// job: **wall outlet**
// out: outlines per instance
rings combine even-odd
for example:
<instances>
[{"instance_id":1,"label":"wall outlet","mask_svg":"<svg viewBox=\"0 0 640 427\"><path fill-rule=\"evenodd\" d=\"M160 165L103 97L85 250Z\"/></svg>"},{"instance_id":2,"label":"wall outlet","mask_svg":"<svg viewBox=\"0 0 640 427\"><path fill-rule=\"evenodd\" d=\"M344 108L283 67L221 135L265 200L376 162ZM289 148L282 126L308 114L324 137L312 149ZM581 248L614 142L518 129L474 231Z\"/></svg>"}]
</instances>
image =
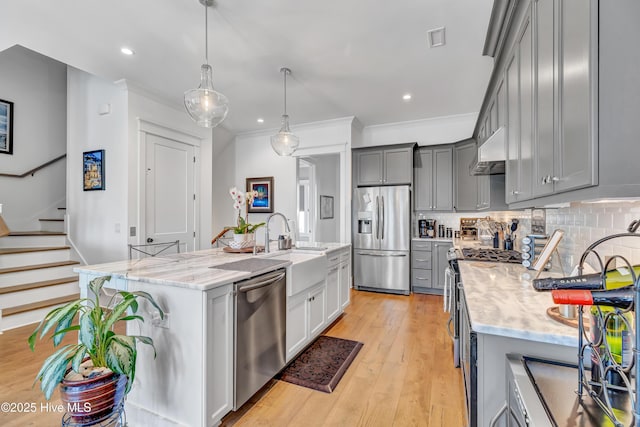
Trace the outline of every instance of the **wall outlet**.
<instances>
[{"instance_id":1,"label":"wall outlet","mask_svg":"<svg viewBox=\"0 0 640 427\"><path fill-rule=\"evenodd\" d=\"M115 223L114 230L115 233L119 234L121 231L121 224L119 223Z\"/></svg>"},{"instance_id":2,"label":"wall outlet","mask_svg":"<svg viewBox=\"0 0 640 427\"><path fill-rule=\"evenodd\" d=\"M160 317L159 313L155 312L154 312L152 316L152 325L159 328L169 329L170 327L170 314L166 312L164 314L164 318Z\"/></svg>"},{"instance_id":3,"label":"wall outlet","mask_svg":"<svg viewBox=\"0 0 640 427\"><path fill-rule=\"evenodd\" d=\"M129 231L130 237L135 237L136 235L136 228L137 227L134 226L130 227L130 233Z\"/></svg>"}]
</instances>

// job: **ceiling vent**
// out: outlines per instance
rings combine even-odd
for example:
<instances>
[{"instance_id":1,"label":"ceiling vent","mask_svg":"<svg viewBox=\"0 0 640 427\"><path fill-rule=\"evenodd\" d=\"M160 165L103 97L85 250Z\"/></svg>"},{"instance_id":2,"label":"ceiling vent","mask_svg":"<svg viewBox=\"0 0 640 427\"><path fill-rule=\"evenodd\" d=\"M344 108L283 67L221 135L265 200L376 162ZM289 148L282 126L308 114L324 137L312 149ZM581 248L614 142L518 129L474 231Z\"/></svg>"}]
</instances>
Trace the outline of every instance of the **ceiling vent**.
<instances>
[{"instance_id":1,"label":"ceiling vent","mask_svg":"<svg viewBox=\"0 0 640 427\"><path fill-rule=\"evenodd\" d=\"M431 48L443 46L445 45L445 27L440 27L427 31L429 47Z\"/></svg>"}]
</instances>

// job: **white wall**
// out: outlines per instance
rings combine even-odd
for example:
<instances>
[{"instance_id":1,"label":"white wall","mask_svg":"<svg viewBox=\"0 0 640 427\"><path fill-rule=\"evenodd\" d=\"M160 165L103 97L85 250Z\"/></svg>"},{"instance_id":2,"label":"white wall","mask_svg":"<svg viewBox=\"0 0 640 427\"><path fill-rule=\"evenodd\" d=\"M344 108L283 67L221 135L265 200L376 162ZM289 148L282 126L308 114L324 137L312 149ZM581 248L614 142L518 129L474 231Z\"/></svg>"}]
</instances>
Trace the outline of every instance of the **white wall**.
<instances>
[{"instance_id":1,"label":"white wall","mask_svg":"<svg viewBox=\"0 0 640 427\"><path fill-rule=\"evenodd\" d=\"M228 192L229 188L236 186L235 170L236 152L234 141L234 136L228 131L222 127L214 128L213 139L213 171L212 180L213 184L212 191L212 234L209 238L207 243L225 227L235 225L235 219L231 205L231 200ZM207 247L203 245L202 248Z\"/></svg>"},{"instance_id":2,"label":"white wall","mask_svg":"<svg viewBox=\"0 0 640 427\"><path fill-rule=\"evenodd\" d=\"M14 46L0 53L0 98L14 103L13 155L0 154L0 173L21 174L61 155L66 152L66 106L67 96L66 89L67 81L65 65L20 46ZM65 181L66 169L65 160L61 160L30 176L19 178L0 177L0 201L4 206L3 217L11 230L39 230L38 218L50 217L57 207L65 207Z\"/></svg>"},{"instance_id":3,"label":"white wall","mask_svg":"<svg viewBox=\"0 0 640 427\"><path fill-rule=\"evenodd\" d=\"M276 133L277 129L238 135L235 140L235 180L233 184L239 188L245 189L245 179L249 177L259 177L274 176L274 203L275 211L283 213L289 219L296 218L296 161L294 157L280 157L272 149L270 143L270 136ZM330 152L338 144L350 151L351 139L351 125L353 117L310 123L292 127L292 132L300 138L300 147L295 154L302 155L307 152L325 148ZM221 214L228 221L234 222L235 215L230 197L226 196L223 200L227 201L225 209ZM270 229L271 236L275 236L284 231L281 220L273 220ZM250 214L249 219L251 223L265 221L268 214ZM261 229L257 236L258 242L262 243L264 231ZM217 158L214 167L224 167Z\"/></svg>"},{"instance_id":4,"label":"white wall","mask_svg":"<svg viewBox=\"0 0 640 427\"><path fill-rule=\"evenodd\" d=\"M68 168L67 193L67 212L69 216L69 237L75 244L82 255L90 264L125 259L127 255L127 242L128 208L127 191L129 176L127 165L128 151L127 118L127 93L122 87L74 68L68 66L67 141ZM105 191L83 191L82 178L82 159L83 151L105 149ZM110 104L112 113L105 115L98 115L98 107L103 104Z\"/></svg>"},{"instance_id":5,"label":"white wall","mask_svg":"<svg viewBox=\"0 0 640 427\"><path fill-rule=\"evenodd\" d=\"M354 140L353 147L354 148L412 142L417 142L419 146L443 144L460 141L471 137L477 118L477 112L459 115L394 123L364 127L361 142Z\"/></svg>"},{"instance_id":6,"label":"white wall","mask_svg":"<svg viewBox=\"0 0 640 427\"><path fill-rule=\"evenodd\" d=\"M317 216L316 229L316 240L320 242L335 242L340 241L339 228L339 223L341 207L339 181L339 156L336 154L314 156L311 160L316 165L317 199L315 205L319 211L320 196L330 196L334 198L334 216L330 219L320 219L319 215Z\"/></svg>"}]
</instances>

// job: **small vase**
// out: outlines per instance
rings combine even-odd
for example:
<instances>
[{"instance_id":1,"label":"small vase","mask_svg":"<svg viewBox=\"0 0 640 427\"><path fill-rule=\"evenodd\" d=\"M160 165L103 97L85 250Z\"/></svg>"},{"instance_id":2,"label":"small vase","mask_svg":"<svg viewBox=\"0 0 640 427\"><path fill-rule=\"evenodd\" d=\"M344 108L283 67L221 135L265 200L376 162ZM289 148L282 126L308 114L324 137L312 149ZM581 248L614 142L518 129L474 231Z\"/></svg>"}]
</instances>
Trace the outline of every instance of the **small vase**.
<instances>
[{"instance_id":1,"label":"small vase","mask_svg":"<svg viewBox=\"0 0 640 427\"><path fill-rule=\"evenodd\" d=\"M255 233L246 233L244 234L234 234L234 240L229 242L229 246L235 249L239 249L249 247L253 247L255 244Z\"/></svg>"}]
</instances>

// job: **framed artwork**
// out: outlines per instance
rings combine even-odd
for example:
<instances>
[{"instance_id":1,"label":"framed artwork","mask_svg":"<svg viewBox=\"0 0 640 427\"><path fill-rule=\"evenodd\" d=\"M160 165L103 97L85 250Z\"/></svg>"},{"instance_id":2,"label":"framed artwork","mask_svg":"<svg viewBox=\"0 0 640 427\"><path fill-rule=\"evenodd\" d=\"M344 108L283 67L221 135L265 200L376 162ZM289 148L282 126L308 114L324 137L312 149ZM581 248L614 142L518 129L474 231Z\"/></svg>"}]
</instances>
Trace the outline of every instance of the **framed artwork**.
<instances>
[{"instance_id":1,"label":"framed artwork","mask_svg":"<svg viewBox=\"0 0 640 427\"><path fill-rule=\"evenodd\" d=\"M2 100L0 100L0 153L12 155L13 151L13 102Z\"/></svg>"},{"instance_id":2,"label":"framed artwork","mask_svg":"<svg viewBox=\"0 0 640 427\"><path fill-rule=\"evenodd\" d=\"M334 197L330 196L320 195L320 219L329 219L334 218Z\"/></svg>"},{"instance_id":3,"label":"framed artwork","mask_svg":"<svg viewBox=\"0 0 640 427\"><path fill-rule=\"evenodd\" d=\"M104 158L105 152L104 150L87 151L83 153L83 191L105 190Z\"/></svg>"},{"instance_id":4,"label":"framed artwork","mask_svg":"<svg viewBox=\"0 0 640 427\"><path fill-rule=\"evenodd\" d=\"M253 191L257 192L257 195L248 207L248 213L274 213L274 181L273 177L261 177L259 178L246 178L246 192Z\"/></svg>"}]
</instances>

